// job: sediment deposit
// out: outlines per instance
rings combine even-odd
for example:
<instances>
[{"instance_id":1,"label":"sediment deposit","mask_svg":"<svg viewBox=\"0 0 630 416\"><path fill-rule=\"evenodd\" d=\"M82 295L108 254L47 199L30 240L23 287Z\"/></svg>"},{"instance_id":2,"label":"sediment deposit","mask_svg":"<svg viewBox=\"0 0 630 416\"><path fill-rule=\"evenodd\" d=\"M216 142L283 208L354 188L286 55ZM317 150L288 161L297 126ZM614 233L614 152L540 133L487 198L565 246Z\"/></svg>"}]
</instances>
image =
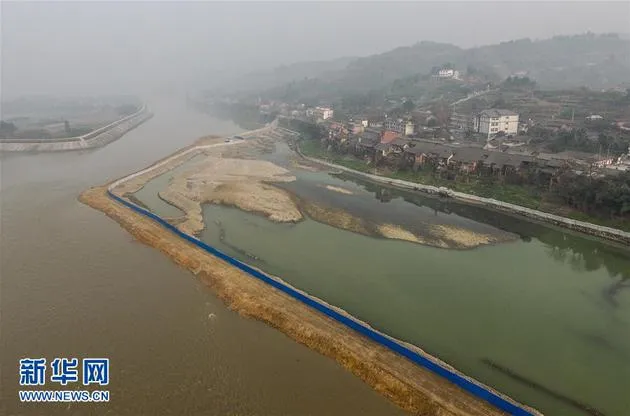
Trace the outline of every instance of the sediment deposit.
<instances>
[{"instance_id":1,"label":"sediment deposit","mask_svg":"<svg viewBox=\"0 0 630 416\"><path fill-rule=\"evenodd\" d=\"M397 239L417 243L424 244L428 244L427 241L417 236L413 233L400 227L400 226L392 224L382 224L378 226L378 230L381 235L386 238L393 239Z\"/></svg>"},{"instance_id":2,"label":"sediment deposit","mask_svg":"<svg viewBox=\"0 0 630 416\"><path fill-rule=\"evenodd\" d=\"M347 195L353 195L353 192L347 189L340 187L330 185L326 185L325 188L331 191Z\"/></svg>"},{"instance_id":3,"label":"sediment deposit","mask_svg":"<svg viewBox=\"0 0 630 416\"><path fill-rule=\"evenodd\" d=\"M179 152L167 162L156 163L154 169L136 176L116 187L117 195L130 195L142 188L147 181L176 167L202 153L206 156L203 160L198 160L174 176L167 187L159 192L160 198L183 211L185 216L176 220L177 227L184 232L195 235L205 228L202 209L204 202L236 207L244 211L262 215L275 222L299 222L306 216L314 220L334 227L368 236L395 239L441 248L464 249L505 241L507 236L502 237L479 233L454 226L427 224L414 232L398 224L384 224L366 220L340 208L322 205L296 196L274 185L284 182L292 182L296 179L288 170L271 162L257 159L263 153L270 153L274 147L274 140L269 138L258 138L243 142L229 143L228 147L219 139L211 137L197 141L197 151L192 147ZM353 195L352 191L342 187L324 184L320 186L330 191L346 195Z\"/></svg>"},{"instance_id":4,"label":"sediment deposit","mask_svg":"<svg viewBox=\"0 0 630 416\"><path fill-rule=\"evenodd\" d=\"M266 284L252 277L180 238L152 220L129 209L107 196L107 185L89 189L81 194L80 201L103 212L131 233L138 240L163 252L176 263L194 273L204 282L232 309L245 316L260 320L280 330L295 340L331 358L373 387L377 391L412 414L421 415L499 415L504 414L488 404L470 395L442 378L362 336ZM432 360L437 361L414 346L407 345Z\"/></svg>"},{"instance_id":5,"label":"sediment deposit","mask_svg":"<svg viewBox=\"0 0 630 416\"><path fill-rule=\"evenodd\" d=\"M182 231L192 234L196 234L203 230L202 203L214 203L237 207L245 211L257 213L267 216L270 220L280 222L295 222L302 219L302 215L291 199L287 192L267 184L271 182L288 182L296 179L287 170L266 161L247 159L221 158L207 155L203 162L198 163L192 171L187 171L173 177L167 188L159 193L160 198L177 207L186 213L186 219L178 226Z\"/></svg>"},{"instance_id":6,"label":"sediment deposit","mask_svg":"<svg viewBox=\"0 0 630 416\"><path fill-rule=\"evenodd\" d=\"M437 225L431 225L432 230L434 231L435 235L441 236L443 240L456 242L457 245L463 248L470 248L494 243L499 241L496 237L486 234L474 232L474 231L453 226L451 225L439 224Z\"/></svg>"}]
</instances>

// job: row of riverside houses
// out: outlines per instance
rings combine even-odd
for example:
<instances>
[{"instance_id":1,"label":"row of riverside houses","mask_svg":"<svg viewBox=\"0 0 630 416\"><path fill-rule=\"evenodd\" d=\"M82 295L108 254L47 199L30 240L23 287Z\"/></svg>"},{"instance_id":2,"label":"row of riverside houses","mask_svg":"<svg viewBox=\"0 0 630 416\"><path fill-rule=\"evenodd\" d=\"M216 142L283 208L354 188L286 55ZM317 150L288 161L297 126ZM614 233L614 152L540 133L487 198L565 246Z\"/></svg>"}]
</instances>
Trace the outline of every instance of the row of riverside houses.
<instances>
[{"instance_id":1,"label":"row of riverside houses","mask_svg":"<svg viewBox=\"0 0 630 416\"><path fill-rule=\"evenodd\" d=\"M425 140L398 137L390 140L385 132L371 129L355 134L337 125L337 130L331 131L322 138L322 143L330 150L340 153L348 153L366 161L370 166L384 166L396 169L411 169L415 170L429 168L454 174L470 174L475 172L500 176L527 175L533 167L542 180L550 180L565 170L581 171L587 170L582 162L566 157L556 157L552 154L537 153L527 154L511 153L471 146L460 146Z\"/></svg>"},{"instance_id":2,"label":"row of riverside houses","mask_svg":"<svg viewBox=\"0 0 630 416\"><path fill-rule=\"evenodd\" d=\"M480 149L475 145L463 145L455 144L451 145L435 140L445 149L458 149L459 154L455 154L456 160L467 154L475 153L480 160L484 160L493 155L512 155L506 160L507 164L505 171L518 170L519 166L512 166L519 157L531 158L535 160L537 167L545 171L555 171L561 168L569 168L577 173L602 174L609 174L607 167L613 164L617 158L572 151L568 151L557 153L544 153L531 149L530 151L522 150L516 145L513 150L509 145L496 148L486 145L485 150ZM366 120L355 122L330 122L323 124L328 132L326 141L334 148L347 152L349 147L364 149L373 149L381 152L373 154L381 159L391 154L395 157L401 152L396 144L402 141L408 143L408 147L413 147L420 143L433 141L415 137L405 137L404 128L406 121L398 119L402 132L394 131L383 124L378 126L370 127ZM492 156L487 163L492 163L496 160L500 161L507 156ZM505 115L510 117L516 114L510 113ZM462 149L473 149L469 151L462 151ZM471 170L465 167L466 171Z\"/></svg>"}]
</instances>

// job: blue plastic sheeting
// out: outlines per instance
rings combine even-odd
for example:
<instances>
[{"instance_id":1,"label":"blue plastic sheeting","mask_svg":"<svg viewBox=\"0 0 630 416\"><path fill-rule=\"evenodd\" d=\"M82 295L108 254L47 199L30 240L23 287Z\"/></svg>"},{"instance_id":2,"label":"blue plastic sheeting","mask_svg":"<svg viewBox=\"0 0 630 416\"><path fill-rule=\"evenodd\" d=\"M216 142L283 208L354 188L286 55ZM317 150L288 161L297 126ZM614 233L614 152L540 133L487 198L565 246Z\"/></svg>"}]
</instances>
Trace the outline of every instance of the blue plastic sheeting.
<instances>
[{"instance_id":1,"label":"blue plastic sheeting","mask_svg":"<svg viewBox=\"0 0 630 416\"><path fill-rule=\"evenodd\" d=\"M181 231L160 217L126 200L115 195L108 190L109 196L135 211L154 220L184 239L245 272L294 298L340 323L352 329L385 347L407 358L417 364L446 379L471 394L512 415L523 416L534 416L534 414L480 385L447 368L446 368L353 319L336 311L312 298L283 283L278 281L242 262L223 253L200 240Z\"/></svg>"}]
</instances>

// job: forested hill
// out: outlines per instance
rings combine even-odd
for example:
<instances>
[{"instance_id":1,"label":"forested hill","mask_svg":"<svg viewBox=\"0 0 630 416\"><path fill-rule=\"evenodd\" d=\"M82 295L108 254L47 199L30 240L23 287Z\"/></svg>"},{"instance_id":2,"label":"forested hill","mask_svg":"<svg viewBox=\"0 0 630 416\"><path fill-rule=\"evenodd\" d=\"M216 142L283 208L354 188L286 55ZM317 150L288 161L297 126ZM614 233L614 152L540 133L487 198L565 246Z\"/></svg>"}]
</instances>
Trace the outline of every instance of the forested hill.
<instances>
[{"instance_id":1,"label":"forested hill","mask_svg":"<svg viewBox=\"0 0 630 416\"><path fill-rule=\"evenodd\" d=\"M616 35L599 35L587 34L575 36L559 36L548 40L536 41L525 39L467 50L462 58L462 63L480 66L484 63L488 63L494 73L504 78L517 71L527 71L529 77L535 79L542 88L567 88L585 86L593 88L604 88L630 81L630 41L623 39Z\"/></svg>"},{"instance_id":2,"label":"forested hill","mask_svg":"<svg viewBox=\"0 0 630 416\"><path fill-rule=\"evenodd\" d=\"M523 73L535 80L541 88L559 89L585 86L596 89L612 87L630 81L630 41L614 34L604 35L585 34L572 36L558 36L550 39L533 41L528 39L516 40L493 45L464 49L448 44L423 41L407 47L401 47L384 53L351 60L341 68L329 68L314 76L312 70L308 79L287 76L283 85L268 85L271 89L266 92L278 99L285 94L288 99L300 96L315 98L336 94L371 91L386 88L396 80L411 77L421 79L428 76L437 67L448 65L458 70L464 75L476 74L485 80L497 82L514 73Z\"/></svg>"}]
</instances>

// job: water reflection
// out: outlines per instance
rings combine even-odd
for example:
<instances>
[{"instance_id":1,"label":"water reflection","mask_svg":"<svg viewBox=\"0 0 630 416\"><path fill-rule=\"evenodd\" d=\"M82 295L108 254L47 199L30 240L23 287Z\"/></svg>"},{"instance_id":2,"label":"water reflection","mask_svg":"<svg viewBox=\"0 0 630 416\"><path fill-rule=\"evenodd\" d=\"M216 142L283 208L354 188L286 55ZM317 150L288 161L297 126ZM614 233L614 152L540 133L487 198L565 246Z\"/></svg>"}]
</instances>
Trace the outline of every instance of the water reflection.
<instances>
[{"instance_id":1,"label":"water reflection","mask_svg":"<svg viewBox=\"0 0 630 416\"><path fill-rule=\"evenodd\" d=\"M376 199L382 202L390 202L395 199L399 198L418 206L432 208L436 214L449 215L453 214L487 224L497 228L517 234L523 242L530 242L535 239L547 245L547 254L554 260L567 264L576 271L594 271L604 268L610 277L616 280L606 291L609 299L614 303L614 297L623 289L630 287L630 267L628 263L629 252L626 248L604 242L598 239L519 218L496 211L492 211L484 208L457 202L449 199L432 197L393 188L367 181L345 174L334 175L344 181L350 181L362 187L368 192L374 193Z\"/></svg>"}]
</instances>

